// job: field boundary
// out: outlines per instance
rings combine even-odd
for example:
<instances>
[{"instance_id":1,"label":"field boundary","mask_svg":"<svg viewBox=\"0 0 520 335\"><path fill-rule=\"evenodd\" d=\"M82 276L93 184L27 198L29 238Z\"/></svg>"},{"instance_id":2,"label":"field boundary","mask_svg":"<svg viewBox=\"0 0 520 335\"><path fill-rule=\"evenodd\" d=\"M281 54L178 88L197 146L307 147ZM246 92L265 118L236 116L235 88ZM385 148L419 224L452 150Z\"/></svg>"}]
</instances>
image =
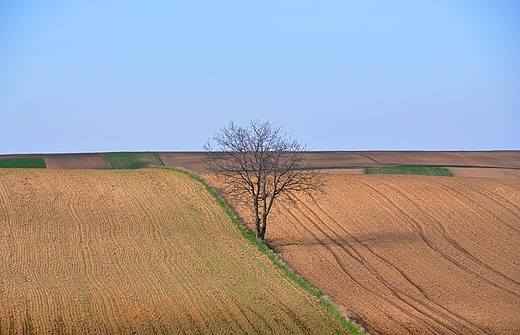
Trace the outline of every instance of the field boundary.
<instances>
[{"instance_id":1,"label":"field boundary","mask_svg":"<svg viewBox=\"0 0 520 335\"><path fill-rule=\"evenodd\" d=\"M281 269L288 277L304 289L319 299L321 305L325 307L343 323L348 328L352 335L357 335L366 334L365 328L356 320L348 309L332 299L321 291L313 286L297 273L279 257L276 252L267 242L258 240L254 234L245 226L238 216L212 186L205 180L195 173L188 170L166 167L155 167L153 168L175 171L184 173L196 181L202 183L208 192L214 197L218 204L230 218L232 222L239 230L244 238L250 241L258 250L269 258L277 268Z\"/></svg>"},{"instance_id":2,"label":"field boundary","mask_svg":"<svg viewBox=\"0 0 520 335\"><path fill-rule=\"evenodd\" d=\"M386 167L384 166L386 165L378 161L374 158L367 154L365 154L358 152L354 151L353 153L357 155L359 155L369 159L374 162L382 166L382 167Z\"/></svg>"},{"instance_id":3,"label":"field boundary","mask_svg":"<svg viewBox=\"0 0 520 335\"><path fill-rule=\"evenodd\" d=\"M325 170L334 169L389 167L407 165L419 165L450 168L474 168L503 169L512 169L520 171L520 150L497 150L493 151L358 151L306 151L303 158L312 168ZM47 168L84 169L111 169L109 156L117 156L121 159L127 159L126 163L118 166L122 168L136 168L156 166L176 167L196 172L208 172L204 160L206 153L202 151L174 151L166 152L144 151L122 151L124 152L66 153L0 154L0 160L15 158L44 158ZM132 166L131 159L137 159L136 166Z\"/></svg>"}]
</instances>

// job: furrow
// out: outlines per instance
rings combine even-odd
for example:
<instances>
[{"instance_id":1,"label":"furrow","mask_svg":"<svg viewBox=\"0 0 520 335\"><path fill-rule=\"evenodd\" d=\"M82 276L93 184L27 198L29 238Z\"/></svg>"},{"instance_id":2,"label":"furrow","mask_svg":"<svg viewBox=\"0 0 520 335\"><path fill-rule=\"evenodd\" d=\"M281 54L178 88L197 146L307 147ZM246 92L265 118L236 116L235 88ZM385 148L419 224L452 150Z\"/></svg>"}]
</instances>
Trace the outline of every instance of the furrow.
<instances>
[{"instance_id":1,"label":"furrow","mask_svg":"<svg viewBox=\"0 0 520 335\"><path fill-rule=\"evenodd\" d=\"M308 232L323 248L327 249L334 259L337 265L347 277L348 277L360 287L374 296L397 309L420 324L432 334L438 334L435 330L414 314L408 311L403 307L384 296L377 290L370 288L357 278L348 270L347 266L339 255L332 249L328 243L322 241L317 234L314 233L308 226L303 223L293 211L291 208L285 208L284 209L296 223ZM335 240L318 226L313 224L314 228L318 230L323 235L324 235L327 242ZM343 245L333 242L336 245L342 249L347 254L351 255L351 252L355 253L355 250L351 248L349 250ZM368 269L366 262L360 257L359 261L364 267ZM393 294L392 288L383 282L381 282L383 286L390 290ZM406 302L402 301L404 303L409 306Z\"/></svg>"},{"instance_id":2,"label":"furrow","mask_svg":"<svg viewBox=\"0 0 520 335\"><path fill-rule=\"evenodd\" d=\"M458 250L456 243L448 236L442 224L433 218L429 213L424 210L410 197L406 195L395 187L391 186L383 180L381 183L382 187L378 186L378 190L379 190L390 198L397 199L393 203L397 209L408 218L413 221L418 225L421 226L425 225L424 222L433 222L438 224L440 230L441 230L444 237L452 246ZM465 317L455 310L455 311L437 303L427 295L424 296L429 300L429 302L443 311L442 314L449 319L455 322L452 318L456 318L470 325L476 329L482 329L482 327L476 324L469 319ZM425 216L426 220L421 220L420 218L414 219L413 214L409 214L410 206L411 203L412 209L417 210L420 214ZM447 256L444 252L440 252L439 247L435 246L432 241L429 245L434 247L443 257ZM392 192L385 191L383 187L387 187L391 188ZM420 231L425 232L430 229L422 227ZM398 194L406 200L400 200L398 196L393 195ZM400 209L400 205L404 206L409 210ZM427 240L427 234L424 232L423 238ZM466 256L471 257L471 255L467 255ZM420 289L423 293L424 290ZM450 316L446 315L447 312ZM395 191L395 194L391 193Z\"/></svg>"},{"instance_id":3,"label":"furrow","mask_svg":"<svg viewBox=\"0 0 520 335\"><path fill-rule=\"evenodd\" d=\"M444 225L440 221L436 219L428 212L423 209L423 207L428 208L428 205L426 204L420 206L410 197L406 195L401 191L395 187L383 182L387 186L393 190L396 193L407 199L405 200L414 206L414 208L427 218L429 222L433 222L438 228L441 232L446 242L466 257L475 263L479 266L485 269L513 284L517 286L520 285L520 282L517 281L505 275L499 271L491 267L486 264L476 256L469 252L464 248L453 238L448 233ZM433 210L430 210L431 213ZM507 290L506 288L503 289Z\"/></svg>"},{"instance_id":4,"label":"furrow","mask_svg":"<svg viewBox=\"0 0 520 335\"><path fill-rule=\"evenodd\" d=\"M150 200L139 197L140 193L149 194L140 190L143 186L141 178L137 179L129 176L139 172L133 171L118 171L116 173L128 175L121 179L122 183L117 187L117 199L121 202L125 199L128 203L123 207L128 209L130 220L128 224L120 223L124 231L125 241L129 242L132 246L126 245L121 248L122 254L117 257L121 260L121 267L124 263L126 267L119 277L129 278L134 285L139 283L141 287L137 287L131 291L138 293L137 299L142 300L153 299L153 296L163 296L168 305L173 305L179 314L176 320L186 332L197 328L197 324L191 313L183 312L183 306L196 305L186 291L186 282L179 288L172 287L169 283L172 279L167 277L173 270L185 275L183 268L170 268L160 259L154 260L154 255L159 254L155 249L153 237L157 235L153 232L157 224L157 217L156 212L145 207L148 204L150 208L154 207ZM148 298L148 287L153 287L157 290ZM131 283L125 283L127 287ZM129 194L128 190L134 191ZM200 315L199 311L196 315Z\"/></svg>"},{"instance_id":5,"label":"furrow","mask_svg":"<svg viewBox=\"0 0 520 335\"><path fill-rule=\"evenodd\" d=\"M413 297L408 290L397 288L401 285L394 285L387 281L384 277L375 267L371 266L368 260L355 248L351 247L361 260L365 268L382 284L390 290L395 297L425 317L434 321L438 324L457 332L467 333L471 332L457 321L453 319L454 315L441 306L427 298L423 301ZM304 214L309 222L313 224L317 221L323 226L327 226L334 241L341 241L340 247L344 249L347 244L337 232L335 229L333 229L324 221L310 208L302 202L301 204L312 214L315 220ZM420 291L422 297L424 294L419 287L409 281L407 282ZM470 321L466 323L475 326ZM360 242L351 235L350 237ZM392 264L391 268L396 268ZM376 267L383 270L380 266ZM387 265L390 263L385 261ZM433 307L427 305L434 305Z\"/></svg>"},{"instance_id":6,"label":"furrow","mask_svg":"<svg viewBox=\"0 0 520 335\"><path fill-rule=\"evenodd\" d=\"M462 187L470 189L476 193L480 194L488 200L505 209L512 215L520 220L520 206L517 204L502 196L497 192L493 192L483 187L471 186L469 182L463 183L457 180L454 180L453 183L461 186ZM511 191L519 191L510 186L511 184L516 185L516 183L509 181L506 185L502 185L502 187L507 187ZM518 232L520 232L520 230L515 227L511 227ZM498 182L495 183L499 184Z\"/></svg>"},{"instance_id":7,"label":"furrow","mask_svg":"<svg viewBox=\"0 0 520 335\"><path fill-rule=\"evenodd\" d=\"M367 260L363 258L368 270L376 276L381 282L385 283L385 286L392 287L392 290L399 299L405 301L403 297L413 302L406 301L411 307L417 310L427 317L443 325L447 328L454 327L462 332L469 332L459 321L463 321L477 329L479 326L465 319L433 301L423 289L418 284L413 282L406 274L395 265L380 255L350 233L346 229L321 207L319 203L314 204L328 219L324 220L310 207L303 202L301 203L313 216L321 224L325 226L335 235L335 239L341 241L344 246L349 243L344 240L338 232L339 231L346 233L359 245L368 250L370 255L372 255L381 261L395 272L403 279L406 284L413 286L411 290L405 287L399 288L401 285L394 286L387 281ZM426 299L426 303L412 296L414 289L419 293L420 297ZM332 220L336 228L331 227L326 223ZM361 257L360 251L355 252ZM428 306L429 305L434 305L434 307Z\"/></svg>"},{"instance_id":8,"label":"furrow","mask_svg":"<svg viewBox=\"0 0 520 335\"><path fill-rule=\"evenodd\" d=\"M520 229L510 224L498 216L481 203L474 200L469 196L464 193L445 183L436 182L436 184L441 185L443 188L448 189L453 193L457 195L456 199L462 204L470 210L474 212L478 215L482 217L482 214L478 213L474 208L478 208L478 210L483 212L490 216L495 220L504 226L515 232L516 234L520 234ZM514 213L513 214L518 220L518 214ZM468 203L472 204L471 207L466 204ZM466 202L462 201L463 198ZM461 185L467 185L459 183ZM515 222L519 222L516 219ZM485 197L488 199L490 197ZM480 194L480 192L476 192Z\"/></svg>"},{"instance_id":9,"label":"furrow","mask_svg":"<svg viewBox=\"0 0 520 335\"><path fill-rule=\"evenodd\" d=\"M372 186L367 184L364 184L368 187L374 190L374 192L378 193L380 197L386 200L397 213L402 217L404 222L406 222L418 232L423 242L433 251L457 267L474 276L480 279L497 288L515 296L520 297L520 294L519 294L508 289L493 282L487 278L481 275L471 268L462 263L446 253L439 248L426 234L421 223L414 219L397 205L395 201L392 200L386 195Z\"/></svg>"},{"instance_id":10,"label":"furrow","mask_svg":"<svg viewBox=\"0 0 520 335\"><path fill-rule=\"evenodd\" d=\"M108 333L113 334L144 333L159 334L220 333L225 332L252 334L260 332L277 333L321 333L328 328L341 333L346 329L309 294L293 283L266 257L258 255L257 249L243 238L225 213L201 185L182 173L159 169L124 171L117 170L93 171L48 169L39 171L0 171L0 322L0 334L49 333L69 334L84 333Z\"/></svg>"}]
</instances>

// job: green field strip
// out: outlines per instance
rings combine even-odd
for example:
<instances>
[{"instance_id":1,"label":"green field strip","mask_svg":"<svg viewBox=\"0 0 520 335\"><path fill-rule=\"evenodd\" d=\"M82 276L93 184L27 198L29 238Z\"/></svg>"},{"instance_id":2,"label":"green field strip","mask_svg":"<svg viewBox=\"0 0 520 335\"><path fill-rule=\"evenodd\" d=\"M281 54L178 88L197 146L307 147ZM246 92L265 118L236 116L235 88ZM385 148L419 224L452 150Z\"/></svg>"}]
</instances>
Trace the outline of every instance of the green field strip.
<instances>
[{"instance_id":1,"label":"green field strip","mask_svg":"<svg viewBox=\"0 0 520 335\"><path fill-rule=\"evenodd\" d=\"M109 169L133 169L146 168L156 166L165 166L162 160L158 154L154 152L112 152L110 153L101 153L107 163Z\"/></svg>"},{"instance_id":2,"label":"green field strip","mask_svg":"<svg viewBox=\"0 0 520 335\"><path fill-rule=\"evenodd\" d=\"M0 159L0 168L46 168L46 164L44 159L42 158L10 158L8 159Z\"/></svg>"},{"instance_id":3,"label":"green field strip","mask_svg":"<svg viewBox=\"0 0 520 335\"><path fill-rule=\"evenodd\" d=\"M453 176L452 172L447 168L442 167L426 166L398 166L394 167L369 168L365 168L365 174L389 174L412 175L440 176Z\"/></svg>"}]
</instances>

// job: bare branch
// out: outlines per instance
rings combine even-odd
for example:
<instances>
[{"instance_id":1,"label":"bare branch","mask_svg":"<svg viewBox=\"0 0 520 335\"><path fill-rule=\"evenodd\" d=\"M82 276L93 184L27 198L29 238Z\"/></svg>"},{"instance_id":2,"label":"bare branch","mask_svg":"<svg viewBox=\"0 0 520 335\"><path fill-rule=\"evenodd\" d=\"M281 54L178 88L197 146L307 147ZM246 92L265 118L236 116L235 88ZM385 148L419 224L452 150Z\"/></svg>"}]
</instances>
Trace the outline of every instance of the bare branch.
<instances>
[{"instance_id":1,"label":"bare branch","mask_svg":"<svg viewBox=\"0 0 520 335\"><path fill-rule=\"evenodd\" d=\"M282 127L275 128L271 122L263 123L256 119L251 121L247 127L236 126L233 121L216 133L212 139L217 145L217 150L213 149L209 140L203 147L207 154L206 162L210 171L216 172L217 178L222 180L226 192L240 201L252 204L251 208L255 215L255 222L257 237L263 240L265 233L267 218L276 199L280 197L291 197L297 193L302 192L310 194L323 189L323 175L309 166L304 164L303 154L306 150L305 146L292 139L291 135L283 131Z\"/></svg>"}]
</instances>

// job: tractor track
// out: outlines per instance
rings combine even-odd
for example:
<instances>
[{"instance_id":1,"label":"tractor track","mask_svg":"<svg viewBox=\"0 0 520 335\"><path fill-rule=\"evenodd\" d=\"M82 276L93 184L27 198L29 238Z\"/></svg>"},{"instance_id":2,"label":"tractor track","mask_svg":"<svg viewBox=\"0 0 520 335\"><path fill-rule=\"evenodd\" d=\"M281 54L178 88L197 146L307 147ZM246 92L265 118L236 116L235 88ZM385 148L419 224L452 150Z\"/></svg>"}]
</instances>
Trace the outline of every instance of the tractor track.
<instances>
[{"instance_id":1,"label":"tractor track","mask_svg":"<svg viewBox=\"0 0 520 335\"><path fill-rule=\"evenodd\" d=\"M436 253L440 255L454 265L462 269L468 273L478 278L499 289L516 296L520 297L519 293L510 290L497 284L489 279L481 275L474 270L458 261L453 257L449 255L434 244L434 242L426 236L423 225L418 221L416 220L392 200L387 195L370 185L364 184L368 187L372 189L384 199L405 219L403 220L416 230L424 243ZM443 234L443 238L455 249L461 253L473 262L493 272L507 280L511 279L496 271L488 267L470 254L464 249L462 248L448 236L443 226L437 221L433 220L438 224ZM432 217L419 207L417 206L418 209L430 219L432 219ZM407 197L405 196L410 203L416 204ZM516 284L519 282L512 280Z\"/></svg>"},{"instance_id":2,"label":"tractor track","mask_svg":"<svg viewBox=\"0 0 520 335\"><path fill-rule=\"evenodd\" d=\"M429 332L433 334L438 334L435 330L411 313L404 308L384 297L381 294L365 285L361 281L354 277L353 273L350 273L346 265L336 252L333 251L329 244L324 242L320 240L318 236L314 233L294 214L292 210L288 209L286 210L292 218L317 241L319 245L327 249L334 259L336 264L339 266L343 273L347 276L354 282L361 287L366 291L378 298L384 301L416 321L426 328ZM352 257L352 254L348 251L344 249L344 251ZM322 230L318 228L324 235L328 235L322 231ZM360 262L363 264L363 260L357 260ZM343 247L339 244L335 244L341 247Z\"/></svg>"},{"instance_id":3,"label":"tractor track","mask_svg":"<svg viewBox=\"0 0 520 335\"><path fill-rule=\"evenodd\" d=\"M400 333L479 334L516 334L520 320L513 311L520 301L518 266L519 253L516 247L520 239L515 229L518 225L520 202L520 182L505 180L414 176L363 176L330 174L327 193L319 197L296 197L293 202L281 204L271 222L269 243L279 252L280 257L314 285L348 308L374 334Z\"/></svg>"},{"instance_id":4,"label":"tractor track","mask_svg":"<svg viewBox=\"0 0 520 335\"><path fill-rule=\"evenodd\" d=\"M446 242L470 260L477 264L479 266L512 283L520 289L520 282L516 281L484 263L484 262L474 255L469 252L458 243L448 234L445 226L440 221L436 219L430 214L423 207L427 208L427 204L420 206L411 198L395 187L383 182L383 184L387 186L397 193L406 198L406 201L410 203L419 211L439 228ZM504 287L499 287L495 282L480 275L475 271L469 269L469 267L461 265L460 262L457 262L458 265L473 275L475 275L493 285L507 292L520 297L519 293L511 291ZM446 253L440 253L445 257L450 259L450 261L456 262L452 257L447 257ZM440 252L440 249L436 247L436 251ZM458 191L458 195L462 195ZM418 220L416 224L420 224Z\"/></svg>"},{"instance_id":5,"label":"tractor track","mask_svg":"<svg viewBox=\"0 0 520 335\"><path fill-rule=\"evenodd\" d=\"M447 330L457 333L471 334L472 332L453 318L455 316L474 327L478 330L478 326L451 313L427 298L423 290L408 278L403 276L409 285L413 286L430 304L434 304L435 307L426 306L427 304L407 293L403 289L399 289L384 279L383 275L380 274L359 251L352 247L347 250L348 243L338 234L337 230L333 229L314 211L304 203L300 201L299 204L312 214L313 218L307 215L302 211L299 212L313 228L319 230L329 240L334 241L335 244L352 257L352 253L356 255L354 258L364 266L366 270L370 273L401 302L408 308L413 310L423 316L418 318L404 307L399 308L401 311L421 324L434 334L438 334L437 330L426 324L424 320L430 319ZM379 256L357 239L353 235L342 229L346 233L359 244L362 245L378 258L382 260L395 270L395 266ZM397 307L397 304L373 290L368 290L381 299ZM341 256L334 252L331 247L327 249L334 254L334 258L343 265ZM305 226L303 222L299 219L299 224L305 227L310 233L310 228ZM357 283L366 289L368 289L366 285L361 284L361 280L356 280ZM330 231L325 232L320 226L324 226ZM321 240L321 245L327 244ZM438 309L444 310L444 312L437 310ZM398 271L401 275L403 271ZM318 220L320 227L316 222ZM345 269L346 265L341 268ZM445 314L453 314L451 316ZM298 217L293 215L296 219ZM335 242L340 241L341 243Z\"/></svg>"},{"instance_id":6,"label":"tractor track","mask_svg":"<svg viewBox=\"0 0 520 335\"><path fill-rule=\"evenodd\" d=\"M404 282L411 286L429 303L434 305L434 307L429 307L423 302L409 294L405 293L407 291L414 292L406 288L400 289L394 287L394 290L414 301L415 305L409 304L411 306L422 305L432 313L423 313L426 317L430 317L437 320L441 324L448 322L454 324L456 328L464 332L468 331L460 322L454 319L458 319L478 329L480 327L469 320L465 319L459 314L455 313L436 303L422 287L408 276L393 263L381 255L350 233L337 221L321 207L319 203L315 204L319 210L342 231L346 233L360 245L367 249L373 256L381 260L404 279ZM326 222L320 219L320 216L315 213L311 208L307 206L308 210L312 212L314 216L320 220L320 222L326 225ZM337 231L328 226L328 228L337 233ZM442 319L448 319L445 321Z\"/></svg>"}]
</instances>

